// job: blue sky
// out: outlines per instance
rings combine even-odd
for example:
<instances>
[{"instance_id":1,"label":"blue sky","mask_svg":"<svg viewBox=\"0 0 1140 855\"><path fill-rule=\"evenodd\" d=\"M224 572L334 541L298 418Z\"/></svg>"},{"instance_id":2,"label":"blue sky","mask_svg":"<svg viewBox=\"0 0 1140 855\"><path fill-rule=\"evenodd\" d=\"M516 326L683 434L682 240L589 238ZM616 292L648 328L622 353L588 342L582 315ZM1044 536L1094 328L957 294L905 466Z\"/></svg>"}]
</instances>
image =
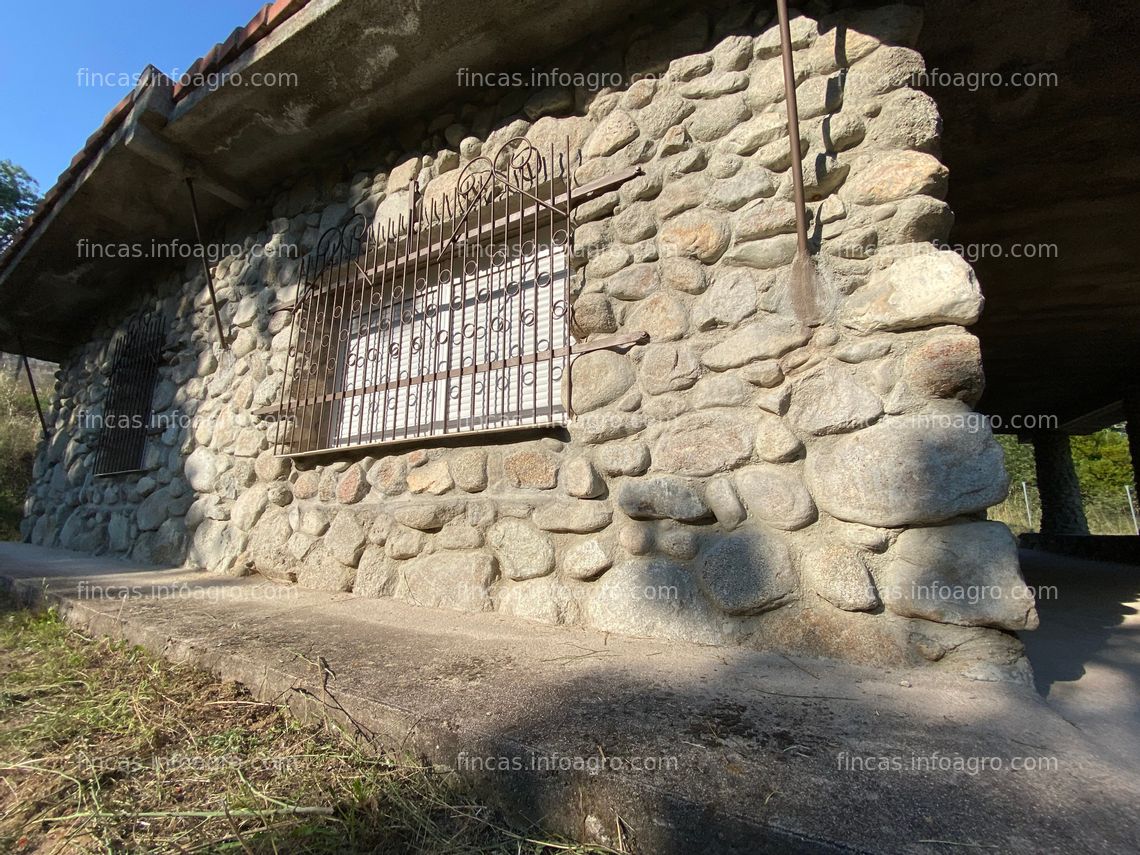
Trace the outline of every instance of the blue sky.
<instances>
[{"instance_id":1,"label":"blue sky","mask_svg":"<svg viewBox=\"0 0 1140 855\"><path fill-rule=\"evenodd\" d=\"M7 159L23 166L39 183L41 194L47 191L106 114L131 87L123 85L103 85L134 76L150 62L165 72L180 71L251 18L266 0L196 0L192 3L127 0L8 0L0 22L0 160Z\"/></svg>"}]
</instances>

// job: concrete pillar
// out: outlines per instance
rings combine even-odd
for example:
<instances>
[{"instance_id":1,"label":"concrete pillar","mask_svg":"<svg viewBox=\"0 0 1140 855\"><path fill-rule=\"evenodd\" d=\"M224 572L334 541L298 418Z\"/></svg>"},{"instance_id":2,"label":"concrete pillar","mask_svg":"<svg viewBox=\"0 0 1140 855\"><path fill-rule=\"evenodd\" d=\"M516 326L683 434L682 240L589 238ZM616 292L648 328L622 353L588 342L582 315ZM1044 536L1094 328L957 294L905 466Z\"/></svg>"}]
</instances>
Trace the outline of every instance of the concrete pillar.
<instances>
[{"instance_id":1,"label":"concrete pillar","mask_svg":"<svg viewBox=\"0 0 1140 855\"><path fill-rule=\"evenodd\" d=\"M1089 530L1083 507L1079 484L1072 459L1069 436L1058 431L1040 431L1033 434L1033 442L1038 488L1042 506L1040 530L1044 534L1088 534Z\"/></svg>"}]
</instances>

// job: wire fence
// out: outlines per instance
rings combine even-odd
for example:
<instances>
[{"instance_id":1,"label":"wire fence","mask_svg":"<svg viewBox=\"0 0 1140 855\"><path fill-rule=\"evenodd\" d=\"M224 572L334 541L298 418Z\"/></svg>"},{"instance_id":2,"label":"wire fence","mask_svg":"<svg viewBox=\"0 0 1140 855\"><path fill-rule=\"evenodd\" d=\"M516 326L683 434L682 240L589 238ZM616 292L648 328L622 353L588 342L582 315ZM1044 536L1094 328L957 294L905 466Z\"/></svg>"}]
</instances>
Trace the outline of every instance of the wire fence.
<instances>
[{"instance_id":1,"label":"wire fence","mask_svg":"<svg viewBox=\"0 0 1140 855\"><path fill-rule=\"evenodd\" d=\"M1086 497L1085 510L1090 534L1105 535L1140 535L1140 504L1132 487L1125 486L1120 492L1118 501L1102 495L1093 500ZM989 509L989 518L1004 523L1016 534L1039 531L1041 519L1041 503L1037 487L1024 481L1016 481L1011 484L1009 493L1004 501Z\"/></svg>"}]
</instances>

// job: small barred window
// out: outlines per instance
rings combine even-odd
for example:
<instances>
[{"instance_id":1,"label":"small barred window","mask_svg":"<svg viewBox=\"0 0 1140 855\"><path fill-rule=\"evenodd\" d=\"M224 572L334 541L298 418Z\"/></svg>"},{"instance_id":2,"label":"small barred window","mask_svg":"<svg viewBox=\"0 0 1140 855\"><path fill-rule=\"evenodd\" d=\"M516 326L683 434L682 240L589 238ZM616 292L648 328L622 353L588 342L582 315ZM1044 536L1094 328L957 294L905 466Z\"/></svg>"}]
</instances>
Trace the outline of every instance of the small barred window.
<instances>
[{"instance_id":1,"label":"small barred window","mask_svg":"<svg viewBox=\"0 0 1140 855\"><path fill-rule=\"evenodd\" d=\"M115 342L108 381L109 389L104 401L95 465L95 475L104 476L138 471L142 469L146 439L150 425L152 399L158 373L165 333L165 319L158 313L150 315L141 315L132 320L124 334Z\"/></svg>"}]
</instances>

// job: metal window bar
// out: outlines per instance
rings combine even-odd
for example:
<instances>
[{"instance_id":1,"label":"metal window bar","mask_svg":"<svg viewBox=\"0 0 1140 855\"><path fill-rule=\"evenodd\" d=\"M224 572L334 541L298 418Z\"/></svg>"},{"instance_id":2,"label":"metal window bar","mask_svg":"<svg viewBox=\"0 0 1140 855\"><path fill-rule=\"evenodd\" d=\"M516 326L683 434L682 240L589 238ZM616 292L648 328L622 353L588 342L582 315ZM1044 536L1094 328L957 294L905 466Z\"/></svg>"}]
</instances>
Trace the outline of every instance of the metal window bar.
<instances>
[{"instance_id":1,"label":"metal window bar","mask_svg":"<svg viewBox=\"0 0 1140 855\"><path fill-rule=\"evenodd\" d=\"M294 455L461 433L563 425L567 418L559 388L571 353L569 260L573 199L569 175L572 165L569 150L541 152L524 139L509 140L494 156L475 159L459 173L453 196L432 200L425 211L386 225L380 234L359 215L342 228L326 232L302 268L302 286L295 305L274 453Z\"/></svg>"},{"instance_id":2,"label":"metal window bar","mask_svg":"<svg viewBox=\"0 0 1140 855\"><path fill-rule=\"evenodd\" d=\"M161 314L139 315L131 321L125 333L115 344L112 357L108 392L104 405L95 465L95 476L104 476L141 471L150 419L153 394L157 378L165 334L165 319Z\"/></svg>"}]
</instances>

